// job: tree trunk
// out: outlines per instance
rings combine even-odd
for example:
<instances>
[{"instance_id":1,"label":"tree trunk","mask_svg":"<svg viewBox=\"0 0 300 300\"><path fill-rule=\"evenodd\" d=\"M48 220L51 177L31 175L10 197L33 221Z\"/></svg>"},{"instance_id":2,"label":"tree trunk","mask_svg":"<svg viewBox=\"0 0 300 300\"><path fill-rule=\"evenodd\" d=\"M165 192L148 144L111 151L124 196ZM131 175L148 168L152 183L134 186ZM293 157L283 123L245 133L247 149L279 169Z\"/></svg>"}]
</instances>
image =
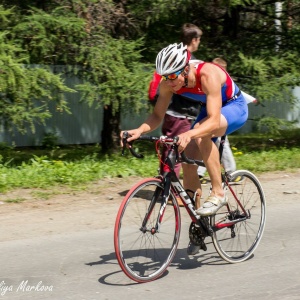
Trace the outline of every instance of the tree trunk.
<instances>
[{"instance_id":1,"label":"tree trunk","mask_svg":"<svg viewBox=\"0 0 300 300\"><path fill-rule=\"evenodd\" d=\"M112 111L112 107L108 105L107 105L105 107L104 105L103 125L103 129L101 133L101 143L102 153L108 153L112 152L116 150L120 147L120 140L119 136L120 130L120 112L116 112L114 115Z\"/></svg>"},{"instance_id":2,"label":"tree trunk","mask_svg":"<svg viewBox=\"0 0 300 300\"><path fill-rule=\"evenodd\" d=\"M238 6L231 9L229 13L228 10L224 17L223 30L223 34L226 35L230 36L232 39L236 39L238 36L239 32L240 12L241 7L239 6Z\"/></svg>"}]
</instances>

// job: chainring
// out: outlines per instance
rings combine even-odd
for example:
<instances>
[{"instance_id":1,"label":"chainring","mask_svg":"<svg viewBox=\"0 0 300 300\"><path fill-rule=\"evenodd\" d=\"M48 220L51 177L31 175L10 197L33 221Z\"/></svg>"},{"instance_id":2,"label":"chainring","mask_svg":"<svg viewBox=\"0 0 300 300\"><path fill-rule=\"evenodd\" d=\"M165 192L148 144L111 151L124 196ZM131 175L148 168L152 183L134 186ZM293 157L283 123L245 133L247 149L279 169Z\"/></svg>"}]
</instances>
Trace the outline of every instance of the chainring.
<instances>
[{"instance_id":1,"label":"chainring","mask_svg":"<svg viewBox=\"0 0 300 300\"><path fill-rule=\"evenodd\" d=\"M189 229L189 236L190 240L193 244L202 247L200 248L206 251L207 248L204 242L205 235L203 233L201 229L201 227L197 226L196 225L194 222L191 222Z\"/></svg>"}]
</instances>

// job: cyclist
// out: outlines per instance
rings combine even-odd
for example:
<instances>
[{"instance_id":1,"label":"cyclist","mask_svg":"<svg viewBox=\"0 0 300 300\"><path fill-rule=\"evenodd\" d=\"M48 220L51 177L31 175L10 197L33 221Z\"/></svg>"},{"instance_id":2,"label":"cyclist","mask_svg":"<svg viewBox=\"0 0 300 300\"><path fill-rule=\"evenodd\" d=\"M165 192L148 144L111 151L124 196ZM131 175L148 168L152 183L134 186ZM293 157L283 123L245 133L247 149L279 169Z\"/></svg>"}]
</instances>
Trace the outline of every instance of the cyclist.
<instances>
[{"instance_id":1,"label":"cyclist","mask_svg":"<svg viewBox=\"0 0 300 300\"><path fill-rule=\"evenodd\" d=\"M162 125L162 131L163 135L174 137L190 129L199 112L200 107L198 102L189 100L177 94L173 94L172 100L166 112ZM195 25L190 23L184 23L181 29L181 40L183 44L187 45L187 49L191 52L191 59L196 60L192 53L198 50L202 34L202 30ZM194 191L196 191L199 185L192 185L193 181L190 181L189 174L194 171L189 170L195 168L195 166L185 164L182 166L183 170L183 186L187 189ZM193 140L189 145L185 152L191 157L195 157L197 152L199 151L195 142ZM180 164L176 164L174 170L178 178L179 177L180 169ZM162 160L163 162L168 153L167 148L162 154ZM159 94L159 88L156 89L156 99ZM178 197L178 202L180 206L184 205ZM163 164L161 164L160 171L163 172Z\"/></svg>"},{"instance_id":2,"label":"cyclist","mask_svg":"<svg viewBox=\"0 0 300 300\"><path fill-rule=\"evenodd\" d=\"M192 129L178 135L179 151L183 151L193 139L197 144L211 180L212 189L209 196L196 213L204 217L215 213L228 202L221 183L219 153L217 148L214 142L215 138L234 132L245 124L248 116L248 109L247 104L238 87L226 71L219 66L212 63L203 62L189 63L191 55L187 48L183 43L178 44L174 43L166 47L159 52L156 59L156 70L162 77L158 99L153 111L148 117L144 123L137 128L132 130L128 130L130 137L128 141L137 139L140 135L151 131L158 127L164 116L172 97L173 93L199 101L202 106L201 110L193 125ZM195 172L189 176L193 185L201 186L195 167Z\"/></svg>"}]
</instances>

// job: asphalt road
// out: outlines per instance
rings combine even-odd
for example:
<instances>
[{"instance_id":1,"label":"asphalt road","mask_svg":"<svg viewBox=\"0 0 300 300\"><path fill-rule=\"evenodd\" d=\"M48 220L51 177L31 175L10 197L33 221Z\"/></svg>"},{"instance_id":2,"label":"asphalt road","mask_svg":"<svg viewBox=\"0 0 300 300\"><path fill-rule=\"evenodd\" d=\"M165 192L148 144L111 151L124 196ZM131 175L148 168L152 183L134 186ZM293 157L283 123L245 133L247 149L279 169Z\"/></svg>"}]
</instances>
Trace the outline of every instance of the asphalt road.
<instances>
[{"instance_id":1,"label":"asphalt road","mask_svg":"<svg viewBox=\"0 0 300 300\"><path fill-rule=\"evenodd\" d=\"M113 228L40 237L1 242L0 270L0 299L58 299L70 299L74 300L85 299L110 299L198 299L268 299L295 300L300 298L300 194L295 192L290 194L280 193L271 190L274 183L270 182L265 190L267 201L267 222L263 238L252 258L245 262L238 264L228 264L219 257L211 244L208 245L208 251L200 253L192 258L187 256L186 251L188 240L187 234L189 223L187 214L182 210L182 231L178 251L174 260L163 277L151 283L139 284L129 280L121 271L115 257L113 243Z\"/></svg>"}]
</instances>

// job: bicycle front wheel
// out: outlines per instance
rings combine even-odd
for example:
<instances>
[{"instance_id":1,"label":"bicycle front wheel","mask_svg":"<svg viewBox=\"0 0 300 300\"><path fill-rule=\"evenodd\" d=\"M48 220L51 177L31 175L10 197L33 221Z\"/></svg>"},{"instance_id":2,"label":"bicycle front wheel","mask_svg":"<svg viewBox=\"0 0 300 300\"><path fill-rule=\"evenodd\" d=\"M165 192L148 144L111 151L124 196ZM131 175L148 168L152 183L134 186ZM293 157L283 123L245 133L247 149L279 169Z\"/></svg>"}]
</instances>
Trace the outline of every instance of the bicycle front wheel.
<instances>
[{"instance_id":1,"label":"bicycle front wheel","mask_svg":"<svg viewBox=\"0 0 300 300\"><path fill-rule=\"evenodd\" d=\"M264 193L259 181L254 174L245 170L240 171L236 171L231 174L232 178L236 178L240 175L241 181L236 183L230 183L227 193L228 199L228 206L225 206L218 211L216 215L211 216L211 224L214 230L213 241L215 248L221 257L225 260L231 263L235 263L244 261L252 255L261 240L265 225L266 215L266 206ZM238 203L237 198L241 202L241 207ZM241 208L243 207L245 211Z\"/></svg>"},{"instance_id":2,"label":"bicycle front wheel","mask_svg":"<svg viewBox=\"0 0 300 300\"><path fill-rule=\"evenodd\" d=\"M141 181L130 190L122 201L116 220L114 234L114 243L116 256L120 266L126 275L133 280L139 282L146 282L154 280L161 276L167 268L175 255L179 240L180 232L180 211L176 199L171 191L170 198L172 205L167 205L163 203L163 185L161 179L149 178ZM160 226L156 227L159 218Z\"/></svg>"}]
</instances>

